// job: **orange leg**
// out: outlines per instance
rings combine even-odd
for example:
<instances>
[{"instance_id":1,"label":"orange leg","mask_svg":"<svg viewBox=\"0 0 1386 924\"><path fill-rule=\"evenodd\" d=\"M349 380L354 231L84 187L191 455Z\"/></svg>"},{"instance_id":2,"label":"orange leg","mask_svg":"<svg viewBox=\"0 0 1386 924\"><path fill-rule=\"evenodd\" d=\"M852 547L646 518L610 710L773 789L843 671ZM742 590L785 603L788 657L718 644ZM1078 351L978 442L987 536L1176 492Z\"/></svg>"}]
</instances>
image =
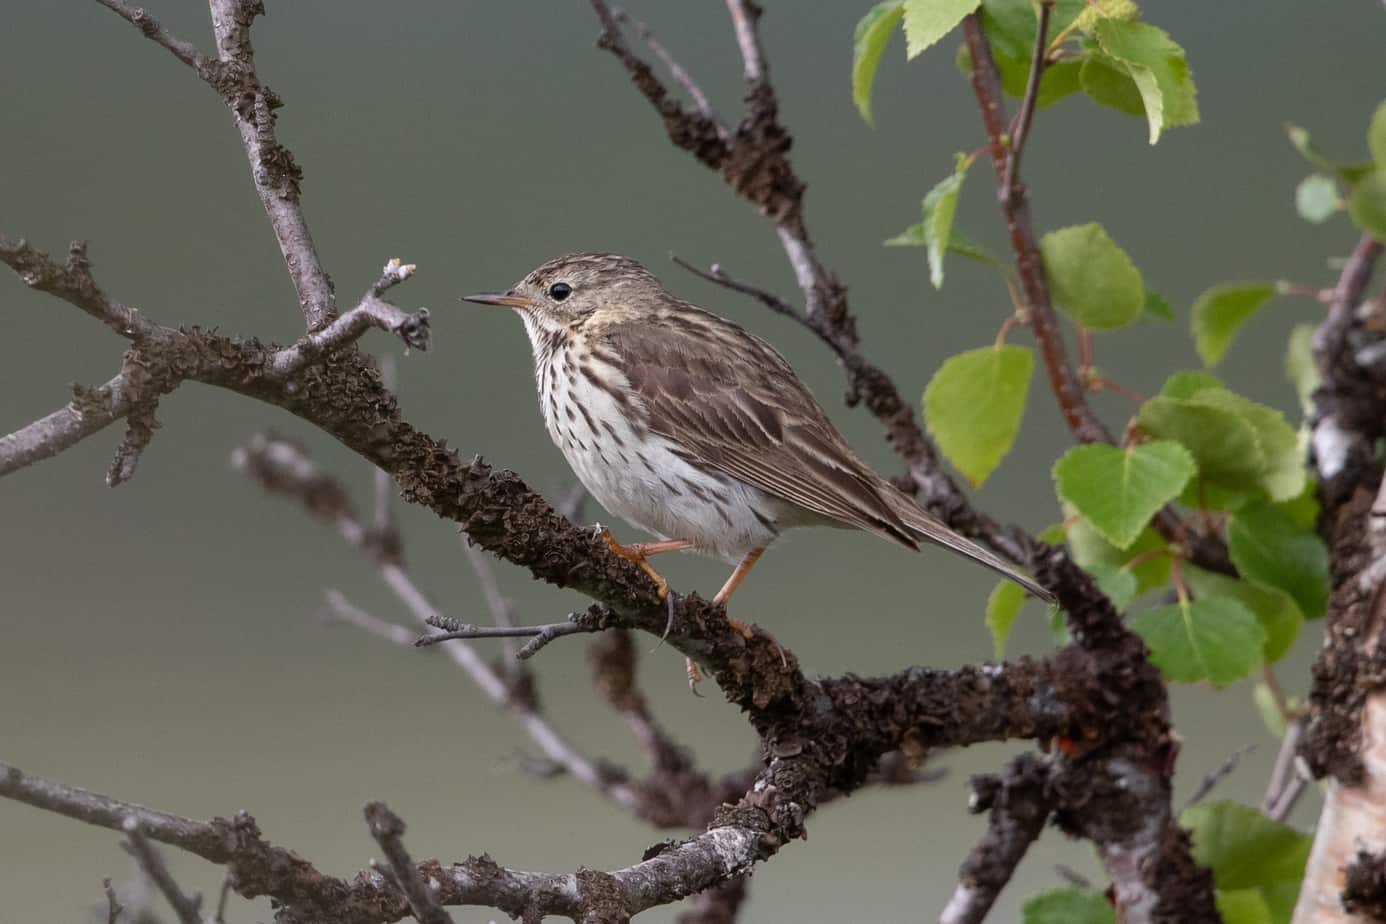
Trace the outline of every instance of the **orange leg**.
<instances>
[{"instance_id":1,"label":"orange leg","mask_svg":"<svg viewBox=\"0 0 1386 924\"><path fill-rule=\"evenodd\" d=\"M613 553L620 557L637 565L647 574L657 587L659 599L665 599L668 594L668 582L651 567L646 560L648 556L666 552L687 550L693 546L689 540L670 540L622 545L617 542L607 528L601 527L601 536Z\"/></svg>"},{"instance_id":2,"label":"orange leg","mask_svg":"<svg viewBox=\"0 0 1386 924\"><path fill-rule=\"evenodd\" d=\"M729 599L764 552L764 547L751 550L736 567L733 572L713 599L713 603L725 607ZM748 640L753 636L753 632L746 624L728 617L728 623Z\"/></svg>"}]
</instances>

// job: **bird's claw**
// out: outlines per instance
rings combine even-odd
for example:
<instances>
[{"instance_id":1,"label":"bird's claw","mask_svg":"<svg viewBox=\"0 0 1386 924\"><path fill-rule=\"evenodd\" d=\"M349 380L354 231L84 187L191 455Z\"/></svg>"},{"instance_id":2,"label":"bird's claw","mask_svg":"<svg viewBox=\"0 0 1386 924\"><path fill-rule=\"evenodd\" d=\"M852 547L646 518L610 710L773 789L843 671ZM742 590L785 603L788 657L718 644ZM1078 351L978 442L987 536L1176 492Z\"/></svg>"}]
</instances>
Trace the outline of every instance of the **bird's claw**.
<instances>
[{"instance_id":1,"label":"bird's claw","mask_svg":"<svg viewBox=\"0 0 1386 924\"><path fill-rule=\"evenodd\" d=\"M686 658L686 670L690 692L697 697L702 698L702 694L698 692L697 685L702 682L703 676L701 671L695 661L691 658Z\"/></svg>"}]
</instances>

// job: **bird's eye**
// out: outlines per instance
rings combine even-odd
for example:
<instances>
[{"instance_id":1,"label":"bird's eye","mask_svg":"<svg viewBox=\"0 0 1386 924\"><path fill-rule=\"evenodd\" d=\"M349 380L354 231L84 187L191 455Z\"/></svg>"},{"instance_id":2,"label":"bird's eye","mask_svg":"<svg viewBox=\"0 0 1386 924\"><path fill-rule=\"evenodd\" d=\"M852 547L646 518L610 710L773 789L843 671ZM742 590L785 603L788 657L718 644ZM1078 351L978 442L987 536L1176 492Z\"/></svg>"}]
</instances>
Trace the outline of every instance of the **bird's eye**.
<instances>
[{"instance_id":1,"label":"bird's eye","mask_svg":"<svg viewBox=\"0 0 1386 924\"><path fill-rule=\"evenodd\" d=\"M557 301L562 301L568 297L572 291L571 286L563 282L559 282L552 285L548 291L550 297Z\"/></svg>"}]
</instances>

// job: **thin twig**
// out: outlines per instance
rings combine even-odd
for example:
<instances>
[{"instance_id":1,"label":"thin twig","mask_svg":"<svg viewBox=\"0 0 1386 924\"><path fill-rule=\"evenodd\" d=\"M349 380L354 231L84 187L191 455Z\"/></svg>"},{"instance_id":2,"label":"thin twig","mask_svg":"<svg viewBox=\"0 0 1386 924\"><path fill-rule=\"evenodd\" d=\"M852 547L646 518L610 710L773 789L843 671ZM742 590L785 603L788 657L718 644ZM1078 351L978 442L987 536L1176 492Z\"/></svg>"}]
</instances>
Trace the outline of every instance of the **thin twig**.
<instances>
[{"instance_id":1,"label":"thin twig","mask_svg":"<svg viewBox=\"0 0 1386 924\"><path fill-rule=\"evenodd\" d=\"M321 263L301 207L302 172L289 149L280 143L275 133L275 110L283 103L259 80L250 35L252 21L264 6L239 0L208 0L223 73L235 74L235 81L218 87L226 100L242 141L257 193L269 219L298 298L308 330L318 330L336 318L336 302L332 284Z\"/></svg>"},{"instance_id":2,"label":"thin twig","mask_svg":"<svg viewBox=\"0 0 1386 924\"><path fill-rule=\"evenodd\" d=\"M1257 749L1253 743L1234 752L1220 765L1202 779L1199 785L1184 803L1183 810L1196 804L1205 798L1224 780L1233 773L1243 758Z\"/></svg>"},{"instance_id":3,"label":"thin twig","mask_svg":"<svg viewBox=\"0 0 1386 924\"><path fill-rule=\"evenodd\" d=\"M502 593L489 557L464 536L461 541L464 552L476 576L484 598L491 613L493 622L497 627L510 627L515 625L512 606ZM507 667L513 667L518 660L519 648L513 641L516 636L502 636Z\"/></svg>"},{"instance_id":4,"label":"thin twig","mask_svg":"<svg viewBox=\"0 0 1386 924\"><path fill-rule=\"evenodd\" d=\"M382 802L371 802L365 808L365 816L371 833L383 851L394 879L405 894L414 918L421 924L453 924L452 919L439 904L438 894L442 887L435 880L431 885L423 880L402 841L406 825Z\"/></svg>"},{"instance_id":5,"label":"thin twig","mask_svg":"<svg viewBox=\"0 0 1386 924\"><path fill-rule=\"evenodd\" d=\"M335 589L329 589L325 592L326 606L325 619L354 626L394 644L404 647L412 647L417 637L417 633L403 626L379 618L361 609L350 602L345 596Z\"/></svg>"},{"instance_id":6,"label":"thin twig","mask_svg":"<svg viewBox=\"0 0 1386 924\"><path fill-rule=\"evenodd\" d=\"M213 924L226 924L226 911L234 880L233 875L228 873L223 879L213 920Z\"/></svg>"},{"instance_id":7,"label":"thin twig","mask_svg":"<svg viewBox=\"0 0 1386 924\"><path fill-rule=\"evenodd\" d=\"M720 132L724 137L728 134L727 129L718 116L705 93L686 69L682 67L646 24L632 16L622 8L614 6L610 10L618 23L631 25L651 51L667 69L671 77L688 95L700 113L718 125Z\"/></svg>"},{"instance_id":8,"label":"thin twig","mask_svg":"<svg viewBox=\"0 0 1386 924\"><path fill-rule=\"evenodd\" d=\"M727 6L733 22L734 31L742 59L745 78L749 84L766 81L767 70L757 28L757 22L761 14L760 8L751 0L727 0Z\"/></svg>"},{"instance_id":9,"label":"thin twig","mask_svg":"<svg viewBox=\"0 0 1386 924\"><path fill-rule=\"evenodd\" d=\"M125 19L137 28L148 38L167 50L179 60L193 69L205 80L210 80L214 71L205 55L192 44L174 35L142 8L133 6L118 0L96 0L101 4Z\"/></svg>"},{"instance_id":10,"label":"thin twig","mask_svg":"<svg viewBox=\"0 0 1386 924\"><path fill-rule=\"evenodd\" d=\"M118 900L110 878L107 877L102 879L104 893L106 897L108 909L107 918L107 924L117 924L118 918L125 909Z\"/></svg>"},{"instance_id":11,"label":"thin twig","mask_svg":"<svg viewBox=\"0 0 1386 924\"><path fill-rule=\"evenodd\" d=\"M373 534L359 522L339 481L324 474L299 448L281 439L259 435L233 453L233 466L268 490L299 500L312 515L334 526L343 539L374 562L381 578L419 624L432 627L445 619L398 561L371 544ZM461 641L453 641L441 648L493 703L515 709L520 724L546 757L564 766L569 774L626 809L636 807L638 796L630 786L582 754L546 718L514 695L514 688L474 648ZM402 641L400 627L364 613L336 593L327 599L334 616L393 642L412 645L416 638L412 632Z\"/></svg>"},{"instance_id":12,"label":"thin twig","mask_svg":"<svg viewBox=\"0 0 1386 924\"><path fill-rule=\"evenodd\" d=\"M154 848L144 830L138 817L128 816L122 826L127 838L125 849L135 858L141 869L152 881L172 907L181 924L202 924L200 913L201 896L186 896L173 878L158 851Z\"/></svg>"},{"instance_id":13,"label":"thin twig","mask_svg":"<svg viewBox=\"0 0 1386 924\"><path fill-rule=\"evenodd\" d=\"M1032 59L1022 103L1009 144L1002 176L1002 186L1005 195L1013 197L1020 194L1016 182L1023 150L1028 139L1047 57L1046 46L1050 19L1054 5L1054 0L1043 0L1039 5L1036 40L1032 55Z\"/></svg>"},{"instance_id":14,"label":"thin twig","mask_svg":"<svg viewBox=\"0 0 1386 924\"><path fill-rule=\"evenodd\" d=\"M417 638L414 642L415 647L426 647L453 640L468 639L530 637L531 641L525 644L516 655L521 660L527 660L555 639L570 635L603 631L602 627L580 620L580 614L571 614L568 621L550 624L529 626L480 626L461 623L440 615L428 624L443 631Z\"/></svg>"}]
</instances>

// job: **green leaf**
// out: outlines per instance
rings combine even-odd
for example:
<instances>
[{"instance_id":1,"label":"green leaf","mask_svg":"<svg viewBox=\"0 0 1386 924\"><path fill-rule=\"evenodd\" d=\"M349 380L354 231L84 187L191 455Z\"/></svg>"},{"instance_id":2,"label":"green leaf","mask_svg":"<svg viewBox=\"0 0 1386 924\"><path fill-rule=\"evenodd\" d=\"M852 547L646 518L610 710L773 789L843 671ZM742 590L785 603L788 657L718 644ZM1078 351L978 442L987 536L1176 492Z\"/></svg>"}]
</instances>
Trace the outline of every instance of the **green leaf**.
<instances>
[{"instance_id":1,"label":"green leaf","mask_svg":"<svg viewBox=\"0 0 1386 924\"><path fill-rule=\"evenodd\" d=\"M1015 620L1026 601L1026 592L1010 581L1003 580L994 587L988 598L985 614L986 624L993 640L994 656L998 661L1004 658L1006 642L1010 634Z\"/></svg>"},{"instance_id":2,"label":"green leaf","mask_svg":"<svg viewBox=\"0 0 1386 924\"><path fill-rule=\"evenodd\" d=\"M907 43L907 58L912 59L937 42L961 22L963 18L977 9L981 0L904 0L904 27Z\"/></svg>"},{"instance_id":3,"label":"green leaf","mask_svg":"<svg viewBox=\"0 0 1386 924\"><path fill-rule=\"evenodd\" d=\"M923 221L911 226L899 235L884 242L888 246L926 246L931 281L936 289L941 287L944 278L943 267L944 254L952 250L952 224L961 187L969 165L967 157L959 153L956 158L955 171L935 185L926 195L922 203ZM979 257L980 248L964 254L984 262L991 262L995 258ZM966 251L976 246L965 240L958 249Z\"/></svg>"},{"instance_id":4,"label":"green leaf","mask_svg":"<svg viewBox=\"0 0 1386 924\"><path fill-rule=\"evenodd\" d=\"M943 259L950 242L952 225L960 191L968 168L966 155L958 155L954 172L934 186L923 199L923 226L930 272L931 282L935 289L941 288L944 279Z\"/></svg>"},{"instance_id":5,"label":"green leaf","mask_svg":"<svg viewBox=\"0 0 1386 924\"><path fill-rule=\"evenodd\" d=\"M1090 223L1049 232L1040 240L1040 248L1052 295L1060 308L1078 324L1091 330L1110 330L1122 327L1137 319L1143 310L1145 298L1141 275L1128 256L1109 236L1100 224Z\"/></svg>"},{"instance_id":6,"label":"green leaf","mask_svg":"<svg viewBox=\"0 0 1386 924\"><path fill-rule=\"evenodd\" d=\"M1033 370L1033 355L1029 349L1012 345L984 347L953 356L944 363L928 384L923 397L924 414L928 428L944 454L974 486L981 485L1013 445L1023 417L1028 389Z\"/></svg>"},{"instance_id":7,"label":"green leaf","mask_svg":"<svg viewBox=\"0 0 1386 924\"><path fill-rule=\"evenodd\" d=\"M1190 399L1191 403L1226 409L1250 424L1255 432L1263 463L1255 478L1255 482L1273 501L1289 500L1299 495L1303 490L1307 477L1304 455L1296 433L1279 411L1251 400L1225 389L1207 389L1199 392Z\"/></svg>"},{"instance_id":8,"label":"green leaf","mask_svg":"<svg viewBox=\"0 0 1386 924\"><path fill-rule=\"evenodd\" d=\"M1100 444L1078 446L1069 450L1054 466L1054 477L1059 496L1073 505L1107 541L1122 549L1132 545L1153 516L1164 504L1177 497L1195 471L1193 459L1183 447L1171 442L1153 442L1126 449Z\"/></svg>"},{"instance_id":9,"label":"green leaf","mask_svg":"<svg viewBox=\"0 0 1386 924\"><path fill-rule=\"evenodd\" d=\"M953 228L949 234L948 252L999 270L1004 273L1008 272L1008 265L1002 260L965 235L959 229Z\"/></svg>"},{"instance_id":10,"label":"green leaf","mask_svg":"<svg viewBox=\"0 0 1386 924\"><path fill-rule=\"evenodd\" d=\"M1116 919L1112 904L1100 893L1069 888L1050 891L1026 900L1022 907L1022 924L1115 924Z\"/></svg>"},{"instance_id":11,"label":"green leaf","mask_svg":"<svg viewBox=\"0 0 1386 924\"><path fill-rule=\"evenodd\" d=\"M1368 132L1368 146L1374 161L1379 168L1386 168L1386 101L1383 101L1376 109L1370 122Z\"/></svg>"},{"instance_id":12,"label":"green leaf","mask_svg":"<svg viewBox=\"0 0 1386 924\"><path fill-rule=\"evenodd\" d=\"M1091 31L1102 19L1135 20L1139 14L1138 6L1131 0L1090 0L1086 8L1076 19L1077 28L1084 31Z\"/></svg>"},{"instance_id":13,"label":"green leaf","mask_svg":"<svg viewBox=\"0 0 1386 924\"><path fill-rule=\"evenodd\" d=\"M1181 682L1209 681L1215 686L1223 686L1243 678L1262 660L1265 632L1254 614L1243 604L1231 598L1214 597L1187 601L1146 611L1133 618L1131 625L1150 649L1152 662L1172 681Z\"/></svg>"},{"instance_id":14,"label":"green leaf","mask_svg":"<svg viewBox=\"0 0 1386 924\"><path fill-rule=\"evenodd\" d=\"M1219 285L1206 290L1195 300L1192 311L1192 329L1198 353L1206 365L1215 366L1223 357L1243 324L1276 294L1276 285L1265 282L1243 282Z\"/></svg>"},{"instance_id":15,"label":"green leaf","mask_svg":"<svg viewBox=\"0 0 1386 924\"><path fill-rule=\"evenodd\" d=\"M1192 398L1199 392L1210 389L1225 389L1223 382L1213 374L1202 370L1177 371L1169 376L1160 392L1162 396L1183 400Z\"/></svg>"},{"instance_id":16,"label":"green leaf","mask_svg":"<svg viewBox=\"0 0 1386 924\"><path fill-rule=\"evenodd\" d=\"M1254 427L1232 410L1186 399L1182 400L1162 395L1147 400L1140 408L1138 420L1142 429L1156 439L1176 441L1190 451L1197 464L1200 477L1233 484L1254 478L1266 469L1266 461Z\"/></svg>"},{"instance_id":17,"label":"green leaf","mask_svg":"<svg viewBox=\"0 0 1386 924\"><path fill-rule=\"evenodd\" d=\"M886 0L871 8L856 25L853 48L852 89L853 99L862 117L868 125L874 125L871 103L873 85L880 60L885 48L904 14L904 0Z\"/></svg>"},{"instance_id":18,"label":"green leaf","mask_svg":"<svg viewBox=\"0 0 1386 924\"><path fill-rule=\"evenodd\" d=\"M1148 555L1139 564L1127 567L1131 561L1145 553L1168 548L1166 541L1150 527L1146 528L1132 545L1123 551L1110 543L1087 520L1079 518L1071 523L1067 531L1067 540L1075 561L1101 581L1104 573L1123 569L1137 578L1137 596L1153 589L1163 587L1168 583L1170 574L1170 557L1166 555Z\"/></svg>"},{"instance_id":19,"label":"green leaf","mask_svg":"<svg viewBox=\"0 0 1386 924\"><path fill-rule=\"evenodd\" d=\"M1371 162L1350 164L1332 161L1322 154L1312 141L1310 134L1305 128L1287 122L1284 128L1291 143L1305 160L1320 171L1338 177L1351 186L1364 176L1372 171L1374 166Z\"/></svg>"},{"instance_id":20,"label":"green leaf","mask_svg":"<svg viewBox=\"0 0 1386 924\"><path fill-rule=\"evenodd\" d=\"M1322 173L1312 173L1299 183L1296 189L1295 204L1298 214L1305 220L1314 224L1323 223L1344 207L1336 182L1330 177Z\"/></svg>"},{"instance_id":21,"label":"green leaf","mask_svg":"<svg viewBox=\"0 0 1386 924\"><path fill-rule=\"evenodd\" d=\"M1297 637L1303 622L1303 614L1293 599L1282 590L1203 570L1186 564L1182 570L1187 585L1198 599L1221 597L1237 600L1249 609L1257 618L1265 632L1265 640L1262 653L1265 663L1273 663L1285 655Z\"/></svg>"},{"instance_id":22,"label":"green leaf","mask_svg":"<svg viewBox=\"0 0 1386 924\"><path fill-rule=\"evenodd\" d=\"M1216 889L1215 894L1216 906L1224 924L1276 924L1271 915L1270 908L1261 892L1253 889L1231 890Z\"/></svg>"},{"instance_id":23,"label":"green leaf","mask_svg":"<svg viewBox=\"0 0 1386 924\"><path fill-rule=\"evenodd\" d=\"M1175 320L1174 310L1168 301L1161 294L1147 289L1143 311L1145 316L1172 322Z\"/></svg>"},{"instance_id":24,"label":"green leaf","mask_svg":"<svg viewBox=\"0 0 1386 924\"><path fill-rule=\"evenodd\" d=\"M1197 123L1199 119L1195 88L1183 49L1171 40L1163 30L1145 23L1128 19L1106 18L1095 23L1091 33L1113 70L1124 70L1134 85L1148 121L1150 144L1156 143L1164 128Z\"/></svg>"},{"instance_id":25,"label":"green leaf","mask_svg":"<svg viewBox=\"0 0 1386 924\"><path fill-rule=\"evenodd\" d=\"M1300 882L1312 843L1311 838L1286 825L1269 819L1253 808L1228 801L1196 804L1183 812L1180 823L1191 832L1193 840L1193 856L1196 862L1212 869L1218 888L1223 890L1264 889L1285 881Z\"/></svg>"},{"instance_id":26,"label":"green leaf","mask_svg":"<svg viewBox=\"0 0 1386 924\"><path fill-rule=\"evenodd\" d=\"M1372 234L1379 239L1386 240L1386 167L1370 172L1353 186L1348 197L1347 208L1350 217L1358 227Z\"/></svg>"},{"instance_id":27,"label":"green leaf","mask_svg":"<svg viewBox=\"0 0 1386 924\"><path fill-rule=\"evenodd\" d=\"M1316 327L1312 324L1300 324L1293 329L1290 335L1284 362L1286 376L1295 387L1303 411L1307 414L1313 409L1312 395L1321 383L1321 378L1313 356L1312 341Z\"/></svg>"},{"instance_id":28,"label":"green leaf","mask_svg":"<svg viewBox=\"0 0 1386 924\"><path fill-rule=\"evenodd\" d=\"M1318 536L1297 526L1288 514L1268 504L1250 504L1229 518L1227 538L1230 555L1239 572L1247 579L1285 591L1295 600L1306 618L1315 619L1323 616L1329 589L1329 562L1327 549Z\"/></svg>"},{"instance_id":29,"label":"green leaf","mask_svg":"<svg viewBox=\"0 0 1386 924\"><path fill-rule=\"evenodd\" d=\"M1119 62L1093 49L1084 60L1080 75L1081 88L1094 102L1128 115L1140 116L1145 114L1145 105L1140 92L1126 67Z\"/></svg>"},{"instance_id":30,"label":"green leaf","mask_svg":"<svg viewBox=\"0 0 1386 924\"><path fill-rule=\"evenodd\" d=\"M1304 531L1313 531L1321 511L1321 507L1317 495L1317 483L1312 479L1306 479L1304 487L1298 496L1276 503L1275 507L1286 514L1295 525Z\"/></svg>"}]
</instances>

